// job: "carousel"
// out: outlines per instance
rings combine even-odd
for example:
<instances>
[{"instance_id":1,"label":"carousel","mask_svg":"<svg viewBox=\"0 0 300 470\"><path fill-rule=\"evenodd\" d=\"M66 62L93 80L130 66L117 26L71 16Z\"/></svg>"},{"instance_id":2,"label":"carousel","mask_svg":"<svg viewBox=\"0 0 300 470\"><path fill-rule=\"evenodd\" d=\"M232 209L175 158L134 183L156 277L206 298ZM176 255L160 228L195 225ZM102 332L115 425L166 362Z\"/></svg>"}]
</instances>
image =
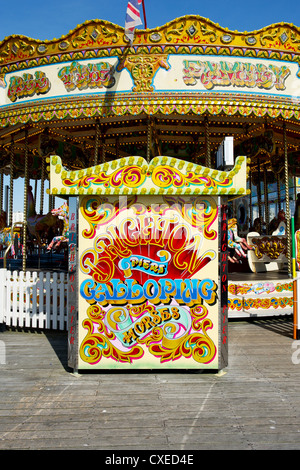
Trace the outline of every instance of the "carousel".
<instances>
[{"instance_id":1,"label":"carousel","mask_svg":"<svg viewBox=\"0 0 300 470\"><path fill-rule=\"evenodd\" d=\"M47 42L13 34L0 42L0 193L2 213L3 252L3 270L7 268L7 256L14 257L19 278L29 270L39 268L52 274L57 268L68 273L69 215L69 199L96 194L100 197L122 194L129 198L140 194L163 195L179 199L192 195L226 197L228 229L228 318L246 318L270 315L295 315L295 338L298 334L297 317L297 231L300 227L297 192L300 163L300 29L292 24L278 23L253 32L231 31L202 17L190 15L152 29L136 30L132 45L126 38L123 27L101 20L87 21L62 37ZM23 182L24 220L22 224L13 224L13 198L16 179L21 177ZM238 173L242 163L241 157L245 157L247 178L246 188L216 185L216 177L222 182ZM165 165L159 184L153 178L149 188L137 185L134 167L149 178L158 165ZM6 212L4 205L4 174L11 181ZM39 264L35 266L30 262L34 252ZM128 169L120 176L116 171L119 167ZM47 183L53 171L53 182ZM37 201L37 185L41 197ZM180 177L173 169L180 169Z\"/></svg>"}]
</instances>

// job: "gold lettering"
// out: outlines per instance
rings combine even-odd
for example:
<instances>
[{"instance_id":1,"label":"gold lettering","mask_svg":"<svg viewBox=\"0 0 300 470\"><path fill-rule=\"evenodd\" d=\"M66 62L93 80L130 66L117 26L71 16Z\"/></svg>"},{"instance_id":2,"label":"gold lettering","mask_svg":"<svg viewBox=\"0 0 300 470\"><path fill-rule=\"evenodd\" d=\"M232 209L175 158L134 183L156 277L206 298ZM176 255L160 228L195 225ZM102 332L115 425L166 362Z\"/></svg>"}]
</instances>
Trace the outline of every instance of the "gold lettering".
<instances>
[{"instance_id":1,"label":"gold lettering","mask_svg":"<svg viewBox=\"0 0 300 470\"><path fill-rule=\"evenodd\" d=\"M198 80L206 89L210 90L217 86L228 86L254 88L255 87L266 89L270 89L274 87L278 90L285 90L285 81L291 72L289 68L285 66L279 67L271 65L235 62L220 61L220 63L208 61L184 61L183 63L183 80L186 85L192 86L196 85Z\"/></svg>"}]
</instances>

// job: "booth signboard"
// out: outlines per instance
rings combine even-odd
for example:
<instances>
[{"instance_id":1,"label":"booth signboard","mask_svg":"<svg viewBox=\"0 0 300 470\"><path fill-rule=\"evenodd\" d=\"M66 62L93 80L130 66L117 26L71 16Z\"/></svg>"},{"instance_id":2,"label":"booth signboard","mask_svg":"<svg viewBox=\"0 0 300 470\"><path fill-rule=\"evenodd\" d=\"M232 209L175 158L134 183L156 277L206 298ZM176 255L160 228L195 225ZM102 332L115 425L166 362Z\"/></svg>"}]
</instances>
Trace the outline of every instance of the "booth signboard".
<instances>
[{"instance_id":1,"label":"booth signboard","mask_svg":"<svg viewBox=\"0 0 300 470\"><path fill-rule=\"evenodd\" d=\"M93 96L106 96L108 92L129 93L142 91L174 94L185 93L206 93L213 90L222 93L234 93L238 90L239 94L272 96L284 97L289 96L299 100L299 79L297 62L287 56L285 59L257 58L248 56L244 53L243 57L232 56L224 49L220 58L216 55L181 53L155 54L146 60L143 56L129 54L127 57L109 56L102 59L96 58L72 60L66 61L67 54L61 64L59 55L54 63L45 64L51 57L46 56L40 64L38 59L35 65L22 64L19 70L15 66L5 74L0 82L0 106L10 107L19 102L31 102L40 103L48 99L71 98L87 95ZM142 70L146 67L148 74Z\"/></svg>"},{"instance_id":2,"label":"booth signboard","mask_svg":"<svg viewBox=\"0 0 300 470\"><path fill-rule=\"evenodd\" d=\"M51 193L78 197L78 236L76 274L77 287L69 300L69 308L78 307L78 321L71 324L73 341L68 344L72 350L70 366L77 370L118 369L222 369L227 365L228 347L227 316L227 214L226 199L229 194L244 194L246 186L246 159L239 156L233 169L228 173L210 169L166 157L158 157L148 165L140 157L133 157L75 172L67 172L62 169L59 157L55 156L51 158ZM73 300L76 291L77 303Z\"/></svg>"},{"instance_id":3,"label":"booth signboard","mask_svg":"<svg viewBox=\"0 0 300 470\"><path fill-rule=\"evenodd\" d=\"M178 367L194 367L198 364L215 364L218 359L218 242L218 203L216 197L199 197L194 200L190 197L138 196L127 197L123 196L106 198L87 196L80 199L80 237L79 242L80 264L79 280L80 302L80 322L82 326L79 332L80 351L79 368L97 364L101 367L114 367L116 363L153 368L169 363Z\"/></svg>"}]
</instances>

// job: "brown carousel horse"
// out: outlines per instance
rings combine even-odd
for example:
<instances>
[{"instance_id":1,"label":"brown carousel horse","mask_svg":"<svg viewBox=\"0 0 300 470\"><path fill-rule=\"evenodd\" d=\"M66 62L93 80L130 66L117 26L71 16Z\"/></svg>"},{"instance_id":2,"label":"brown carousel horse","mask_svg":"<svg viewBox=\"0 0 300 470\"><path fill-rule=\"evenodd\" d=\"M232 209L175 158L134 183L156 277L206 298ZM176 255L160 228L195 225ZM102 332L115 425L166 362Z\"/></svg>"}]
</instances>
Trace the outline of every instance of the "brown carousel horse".
<instances>
[{"instance_id":1,"label":"brown carousel horse","mask_svg":"<svg viewBox=\"0 0 300 470\"><path fill-rule=\"evenodd\" d=\"M36 214L34 200L32 192L32 187L30 186L28 187L27 206L27 228L29 233L33 239L35 239L39 247L43 247L45 243L44 240L47 239L47 240L55 234L59 233L62 228L62 221L55 216L50 212L46 214L42 215Z\"/></svg>"}]
</instances>

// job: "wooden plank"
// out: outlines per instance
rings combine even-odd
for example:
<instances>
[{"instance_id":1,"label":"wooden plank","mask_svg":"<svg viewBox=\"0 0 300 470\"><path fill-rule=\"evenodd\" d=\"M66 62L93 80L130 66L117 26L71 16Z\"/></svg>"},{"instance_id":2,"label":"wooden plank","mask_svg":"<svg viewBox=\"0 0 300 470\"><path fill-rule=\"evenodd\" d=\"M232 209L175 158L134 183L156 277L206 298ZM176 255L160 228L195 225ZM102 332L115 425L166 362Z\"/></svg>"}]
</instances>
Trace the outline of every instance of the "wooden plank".
<instances>
[{"instance_id":1,"label":"wooden plank","mask_svg":"<svg viewBox=\"0 0 300 470\"><path fill-rule=\"evenodd\" d=\"M293 341L293 319L279 318L265 320L229 322L229 364L222 374L209 371L139 371L85 373L73 374L67 369L67 333L58 331L40 333L7 329L0 332L0 340L6 349L6 364L0 364L0 449L95 449L113 451L131 449L144 450L200 450L233 449L239 450L282 449L300 449L299 429L300 415L300 365L292 363L292 355L300 346Z\"/></svg>"}]
</instances>

